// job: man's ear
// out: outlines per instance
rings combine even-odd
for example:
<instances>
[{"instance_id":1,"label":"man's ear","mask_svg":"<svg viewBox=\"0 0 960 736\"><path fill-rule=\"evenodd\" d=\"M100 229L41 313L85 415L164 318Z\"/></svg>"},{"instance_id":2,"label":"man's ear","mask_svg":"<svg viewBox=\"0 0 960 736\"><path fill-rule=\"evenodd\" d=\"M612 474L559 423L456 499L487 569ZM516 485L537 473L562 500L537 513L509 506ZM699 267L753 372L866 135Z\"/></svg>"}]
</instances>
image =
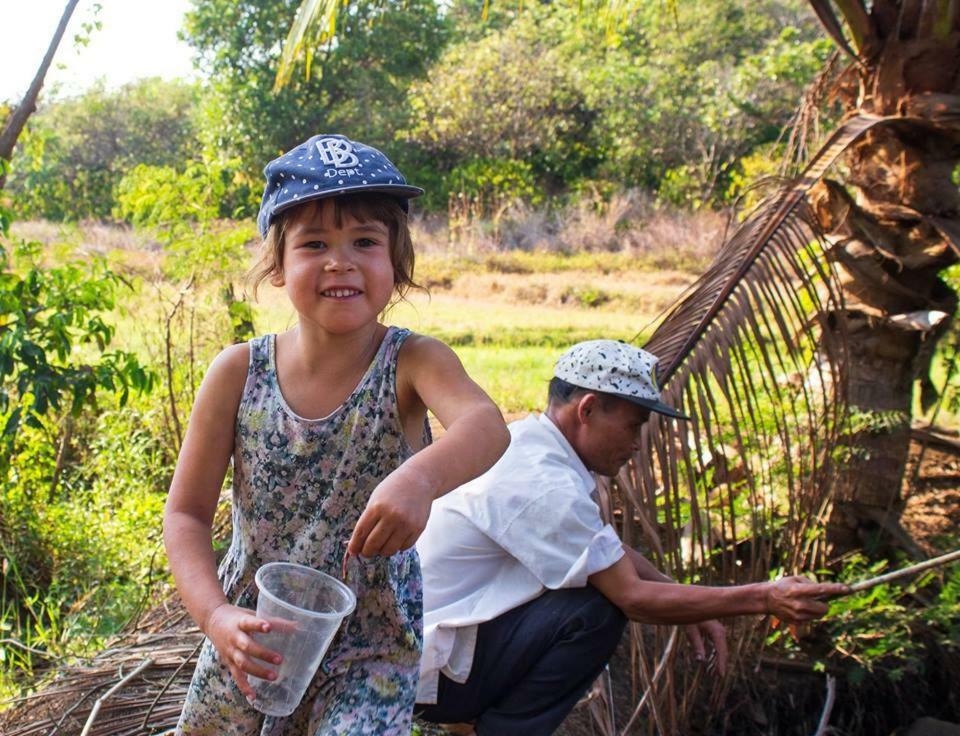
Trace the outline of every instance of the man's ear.
<instances>
[{"instance_id":1,"label":"man's ear","mask_svg":"<svg viewBox=\"0 0 960 736\"><path fill-rule=\"evenodd\" d=\"M598 408L599 403L597 394L588 392L581 397L577 403L577 418L581 424L586 424L590 423Z\"/></svg>"}]
</instances>

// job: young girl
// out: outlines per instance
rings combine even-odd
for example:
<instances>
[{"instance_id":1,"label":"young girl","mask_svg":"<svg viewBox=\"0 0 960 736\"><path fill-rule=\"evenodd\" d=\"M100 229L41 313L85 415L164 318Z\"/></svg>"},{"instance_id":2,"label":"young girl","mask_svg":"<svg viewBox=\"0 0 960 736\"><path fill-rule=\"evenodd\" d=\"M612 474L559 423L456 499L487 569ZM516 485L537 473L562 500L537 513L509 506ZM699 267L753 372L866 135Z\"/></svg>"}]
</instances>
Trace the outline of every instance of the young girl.
<instances>
[{"instance_id":1,"label":"young girl","mask_svg":"<svg viewBox=\"0 0 960 736\"><path fill-rule=\"evenodd\" d=\"M433 499L488 469L510 441L499 412L444 343L378 322L392 297L413 285L413 252L407 225L407 198L421 195L379 151L339 136L315 136L265 167L267 182L258 222L265 249L254 275L284 288L299 317L296 328L225 349L212 363L199 391L173 479L164 519L164 540L177 587L189 612L206 636L176 733L190 734L252 734L409 736L422 638L421 579L414 543L425 526ZM279 656L259 645L251 634L269 631L270 623L256 617L255 571L267 561L293 561L339 577L345 554L350 553L350 584L357 592L357 609L346 621L296 711L287 718L263 716L249 705L254 695L246 675L274 679ZM230 457L233 461L233 541L218 571L214 561L210 526ZM426 421L427 408L443 423L447 433L431 446Z\"/></svg>"}]
</instances>

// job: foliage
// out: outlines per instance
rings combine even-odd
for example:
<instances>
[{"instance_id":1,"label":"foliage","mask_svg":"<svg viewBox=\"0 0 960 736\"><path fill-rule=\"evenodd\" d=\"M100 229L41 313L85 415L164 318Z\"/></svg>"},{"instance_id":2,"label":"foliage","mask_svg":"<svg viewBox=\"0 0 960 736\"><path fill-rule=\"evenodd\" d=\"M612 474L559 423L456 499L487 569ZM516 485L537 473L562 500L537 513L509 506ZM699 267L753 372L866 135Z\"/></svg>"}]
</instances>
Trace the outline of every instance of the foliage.
<instances>
[{"instance_id":1,"label":"foliage","mask_svg":"<svg viewBox=\"0 0 960 736\"><path fill-rule=\"evenodd\" d=\"M211 90L205 97L202 137L206 157L223 154L240 158L243 173L253 182L260 182L260 173L265 162L317 132L348 132L351 137L381 147L395 158L394 133L405 125L410 111L405 101L407 85L422 74L444 45L448 28L433 0L416 0L379 6L355 4L345 16L342 36L336 45L324 50L323 73L298 78L275 95L272 90L280 46L293 19L296 4L286 0L197 0L187 15L184 37L197 51L197 63L209 77Z\"/></svg>"},{"instance_id":2,"label":"foliage","mask_svg":"<svg viewBox=\"0 0 960 736\"><path fill-rule=\"evenodd\" d=\"M40 251L37 244L18 242L10 253L0 244L0 418L3 422L0 438L6 450L11 449L21 423L38 428L47 411L66 412L75 417L87 406L96 407L98 392L116 393L120 404L126 403L131 388L140 391L151 389L153 378L134 355L120 351L107 351L115 330L102 318L102 312L113 308L115 291L121 281L98 259L49 267L39 261ZM100 358L92 360L80 358L79 349L88 345L95 348ZM0 469L5 469L8 455L4 453Z\"/></svg>"},{"instance_id":3,"label":"foliage","mask_svg":"<svg viewBox=\"0 0 960 736\"><path fill-rule=\"evenodd\" d=\"M189 228L191 223L213 219L221 215L221 205L224 198L226 187L222 170L199 162L190 162L182 172L171 166L151 166L140 163L123 176L116 188L116 205L112 211L116 216L134 225L147 227L172 226Z\"/></svg>"},{"instance_id":4,"label":"foliage","mask_svg":"<svg viewBox=\"0 0 960 736\"><path fill-rule=\"evenodd\" d=\"M655 5L643 6L629 24L613 34L606 25L585 22L578 9L559 4L526 6L514 19L502 16L484 35L472 27L430 70L428 80L410 88L416 123L404 134L407 139L433 152L440 166L450 169L476 159L501 158L530 161L540 187L550 191L577 189L579 179L600 179L630 186L659 187L663 201L683 205L722 200L738 158L777 138L804 86L812 79L829 53L829 43L816 37L815 25L798 3L770 0L747 8L733 0L713 0L695 5L678 4L676 16Z\"/></svg>"},{"instance_id":5,"label":"foliage","mask_svg":"<svg viewBox=\"0 0 960 736\"><path fill-rule=\"evenodd\" d=\"M534 6L512 24L477 41L453 46L431 70L428 83L413 86L412 99L416 122L408 134L410 139L450 160L495 159L533 159L541 176L552 157L560 162L570 161L576 150L586 150L578 141L588 134L591 111L587 109L574 61L584 64L597 63L597 59L572 59L569 47L561 42L576 34L574 11L552 6Z\"/></svg>"},{"instance_id":6,"label":"foliage","mask_svg":"<svg viewBox=\"0 0 960 736\"><path fill-rule=\"evenodd\" d=\"M0 693L14 684L49 657L89 655L101 647L104 637L118 630L142 604L151 578L160 577L163 561L159 555L159 523L172 459L159 442L150 411L130 405L93 416L87 413L75 420L70 437L66 441L55 417L42 417L39 427L26 427L19 436L12 462L14 470L0 486L0 542L4 563L0 624L9 645L0 648ZM65 442L62 461L57 442ZM13 676L10 684L4 683L4 675Z\"/></svg>"},{"instance_id":7,"label":"foliage","mask_svg":"<svg viewBox=\"0 0 960 736\"><path fill-rule=\"evenodd\" d=\"M898 681L909 675L922 677L926 649L932 638L940 648L956 650L960 645L960 566L954 565L941 572L931 571L906 584L882 584L863 592L835 600L831 604L827 626L834 648L848 665L847 676L853 684L861 682L867 673L881 670L889 680ZM879 575L887 571L887 560L871 563L861 554L854 554L846 562L839 578L847 583ZM915 607L915 600L927 601L922 608Z\"/></svg>"},{"instance_id":8,"label":"foliage","mask_svg":"<svg viewBox=\"0 0 960 736\"><path fill-rule=\"evenodd\" d=\"M107 91L100 82L78 97L52 103L34 114L14 158L14 172L9 184L21 216L66 220L108 217L114 204L115 190L122 176L136 165L178 166L190 158L197 148L194 113L197 97L197 88L179 82L145 79L122 87L115 91Z\"/></svg>"},{"instance_id":9,"label":"foliage","mask_svg":"<svg viewBox=\"0 0 960 736\"><path fill-rule=\"evenodd\" d=\"M101 399L108 394L120 408L126 405L133 389L139 395L152 389L154 376L133 353L108 349L116 331L103 316L115 306L115 292L122 283L101 259L52 265L45 263L40 244L9 240L10 211L3 208L0 248L0 548L3 560L0 587L0 629L8 646L0 647L0 672L30 673L35 653L42 657L75 653L90 641L85 632L96 634L100 626L80 613L86 601L99 600L102 612L115 618L127 614L137 587L128 584L144 552L145 527L152 525L160 506L141 503L145 481L156 474L154 459L129 426L111 434L103 426L113 415ZM82 462L70 464L70 452L92 450L85 478ZM136 492L127 499L121 494L130 488ZM113 543L104 545L104 536L114 537ZM125 472L127 483L118 482Z\"/></svg>"},{"instance_id":10,"label":"foliage","mask_svg":"<svg viewBox=\"0 0 960 736\"><path fill-rule=\"evenodd\" d=\"M508 159L474 159L455 166L448 176L448 188L450 192L484 201L494 207L514 201L524 201L534 204L540 203L542 197L534 184L532 167L527 161Z\"/></svg>"}]
</instances>

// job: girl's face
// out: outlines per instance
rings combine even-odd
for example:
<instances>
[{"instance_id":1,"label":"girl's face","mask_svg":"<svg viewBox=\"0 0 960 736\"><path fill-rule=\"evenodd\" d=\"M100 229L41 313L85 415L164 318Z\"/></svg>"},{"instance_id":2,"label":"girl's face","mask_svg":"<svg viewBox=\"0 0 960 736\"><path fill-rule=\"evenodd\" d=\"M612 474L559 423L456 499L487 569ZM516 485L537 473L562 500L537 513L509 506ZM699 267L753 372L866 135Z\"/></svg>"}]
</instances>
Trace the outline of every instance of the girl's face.
<instances>
[{"instance_id":1,"label":"girl's face","mask_svg":"<svg viewBox=\"0 0 960 736\"><path fill-rule=\"evenodd\" d=\"M278 285L283 284L302 322L314 324L328 332L339 334L349 333L375 322L390 301L394 288L394 271L392 265L390 235L387 225L379 221L360 222L344 211L339 228L334 218L334 208L330 200L320 200L315 206L304 206L287 227L284 240L282 271Z\"/></svg>"}]
</instances>

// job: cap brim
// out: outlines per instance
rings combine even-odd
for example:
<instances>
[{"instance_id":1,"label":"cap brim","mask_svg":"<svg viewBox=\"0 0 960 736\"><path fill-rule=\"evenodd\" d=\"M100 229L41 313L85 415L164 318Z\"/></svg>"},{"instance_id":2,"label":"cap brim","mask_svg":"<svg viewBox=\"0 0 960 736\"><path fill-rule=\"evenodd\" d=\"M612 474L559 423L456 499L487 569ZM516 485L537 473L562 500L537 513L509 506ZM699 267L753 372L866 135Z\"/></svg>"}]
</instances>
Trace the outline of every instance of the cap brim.
<instances>
[{"instance_id":1,"label":"cap brim","mask_svg":"<svg viewBox=\"0 0 960 736\"><path fill-rule=\"evenodd\" d=\"M613 394L619 397L663 415L679 419L689 420L691 418L676 409L658 401L646 399L639 397L620 394Z\"/></svg>"},{"instance_id":2,"label":"cap brim","mask_svg":"<svg viewBox=\"0 0 960 736\"><path fill-rule=\"evenodd\" d=\"M333 189L323 190L302 196L295 200L291 200L276 206L271 213L271 221L280 213L290 208L307 202L354 193L367 192L385 193L406 200L418 197L424 194L424 189L408 185L392 185L388 184L362 185L346 186Z\"/></svg>"}]
</instances>

